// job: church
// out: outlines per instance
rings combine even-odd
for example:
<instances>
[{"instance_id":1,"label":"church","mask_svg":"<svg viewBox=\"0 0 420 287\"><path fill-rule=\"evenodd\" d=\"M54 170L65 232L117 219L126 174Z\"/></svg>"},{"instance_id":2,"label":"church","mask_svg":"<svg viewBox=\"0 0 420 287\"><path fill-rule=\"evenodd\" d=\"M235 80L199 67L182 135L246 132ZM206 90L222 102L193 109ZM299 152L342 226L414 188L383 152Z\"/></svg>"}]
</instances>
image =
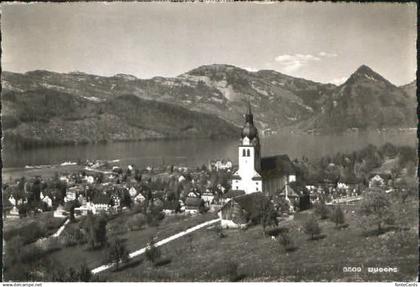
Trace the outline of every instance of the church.
<instances>
[{"instance_id":1,"label":"church","mask_svg":"<svg viewBox=\"0 0 420 287\"><path fill-rule=\"evenodd\" d=\"M253 117L250 104L248 102L248 109L245 118L245 124L242 130L240 143L238 147L238 168L232 177L232 191L237 191L236 195L225 203L218 212L222 228L245 228L252 218L256 218L261 211L261 206L267 202L271 196L279 198L283 197L287 200L298 197L289 184L296 181L296 174L294 166L287 155L281 155L261 158L261 147L257 129L254 124Z\"/></svg>"},{"instance_id":2,"label":"church","mask_svg":"<svg viewBox=\"0 0 420 287\"><path fill-rule=\"evenodd\" d=\"M281 155L261 158L261 147L257 128L255 126L250 104L248 101L248 109L245 115L245 123L241 133L241 138L238 150L238 169L234 174L232 178L232 189L242 191L246 194L257 192L262 192L266 195L273 195L282 193L287 199L292 191L289 186L290 183L296 181L296 176L294 166L287 155Z\"/></svg>"}]
</instances>

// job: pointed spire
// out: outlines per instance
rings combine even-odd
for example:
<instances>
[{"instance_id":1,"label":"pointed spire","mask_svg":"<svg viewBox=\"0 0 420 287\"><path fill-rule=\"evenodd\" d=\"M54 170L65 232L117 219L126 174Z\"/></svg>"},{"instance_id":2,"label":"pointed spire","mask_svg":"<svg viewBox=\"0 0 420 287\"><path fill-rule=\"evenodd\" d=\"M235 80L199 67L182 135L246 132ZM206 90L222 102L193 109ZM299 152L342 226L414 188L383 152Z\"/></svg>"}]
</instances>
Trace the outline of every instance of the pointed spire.
<instances>
[{"instance_id":1,"label":"pointed spire","mask_svg":"<svg viewBox=\"0 0 420 287\"><path fill-rule=\"evenodd\" d=\"M253 125L253 116L251 108L251 104L249 99L248 97L247 104L247 113L245 115L245 122L250 124Z\"/></svg>"},{"instance_id":2,"label":"pointed spire","mask_svg":"<svg viewBox=\"0 0 420 287\"><path fill-rule=\"evenodd\" d=\"M248 109L247 114L250 115L252 114L251 107L250 99L248 97L247 105L248 103Z\"/></svg>"}]
</instances>

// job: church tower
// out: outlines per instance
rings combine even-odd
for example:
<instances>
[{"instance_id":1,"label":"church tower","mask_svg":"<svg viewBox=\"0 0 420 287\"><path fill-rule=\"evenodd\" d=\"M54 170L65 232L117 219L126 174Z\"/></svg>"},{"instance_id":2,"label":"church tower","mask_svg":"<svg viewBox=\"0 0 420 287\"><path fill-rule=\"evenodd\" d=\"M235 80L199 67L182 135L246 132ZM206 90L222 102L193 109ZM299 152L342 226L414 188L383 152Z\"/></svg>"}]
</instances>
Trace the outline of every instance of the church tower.
<instances>
[{"instance_id":1,"label":"church tower","mask_svg":"<svg viewBox=\"0 0 420 287\"><path fill-rule=\"evenodd\" d=\"M261 170L261 151L257 128L254 125L250 102L248 102L248 109L245 115L245 124L241 133L241 141L238 150L238 161L239 167L233 176L232 185L232 190L243 190L246 194L256 192L262 192L262 179L259 173Z\"/></svg>"}]
</instances>

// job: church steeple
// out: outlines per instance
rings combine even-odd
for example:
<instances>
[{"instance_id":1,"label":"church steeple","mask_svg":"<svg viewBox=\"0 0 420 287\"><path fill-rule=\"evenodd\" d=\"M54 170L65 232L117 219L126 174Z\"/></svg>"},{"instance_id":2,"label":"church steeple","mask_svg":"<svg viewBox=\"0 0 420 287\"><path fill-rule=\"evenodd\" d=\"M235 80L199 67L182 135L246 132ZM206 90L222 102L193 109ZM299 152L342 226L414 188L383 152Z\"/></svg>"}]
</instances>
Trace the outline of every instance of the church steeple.
<instances>
[{"instance_id":1,"label":"church steeple","mask_svg":"<svg viewBox=\"0 0 420 287\"><path fill-rule=\"evenodd\" d=\"M247 108L247 112L245 116L245 122L248 123L252 124L253 126L253 115L252 113L250 101L248 100L247 102L248 106Z\"/></svg>"},{"instance_id":2,"label":"church steeple","mask_svg":"<svg viewBox=\"0 0 420 287\"><path fill-rule=\"evenodd\" d=\"M254 125L252 112L250 103L248 99L247 104L247 108L245 116L245 123L241 133L241 140L238 149L238 170L234 173L235 178L232 182L233 189L239 190L243 190L247 193L260 192L262 191L262 180L259 173L261 166L260 146L257 129Z\"/></svg>"},{"instance_id":3,"label":"church steeple","mask_svg":"<svg viewBox=\"0 0 420 287\"><path fill-rule=\"evenodd\" d=\"M248 137L249 140L251 140L257 137L258 137L258 132L255 126L254 127L253 116L249 99L248 101L247 112L245 115L245 124L242 130L241 135L242 138Z\"/></svg>"}]
</instances>

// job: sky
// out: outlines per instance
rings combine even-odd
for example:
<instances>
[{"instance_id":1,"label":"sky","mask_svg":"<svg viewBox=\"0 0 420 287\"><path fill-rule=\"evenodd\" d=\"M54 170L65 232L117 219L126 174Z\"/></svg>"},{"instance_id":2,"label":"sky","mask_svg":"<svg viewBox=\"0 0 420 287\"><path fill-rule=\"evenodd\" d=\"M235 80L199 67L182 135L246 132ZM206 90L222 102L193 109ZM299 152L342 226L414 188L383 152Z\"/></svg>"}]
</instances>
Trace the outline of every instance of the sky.
<instances>
[{"instance_id":1,"label":"sky","mask_svg":"<svg viewBox=\"0 0 420 287\"><path fill-rule=\"evenodd\" d=\"M126 2L104 3L81 2L77 3L65 3L1 4L2 68L7 71L22 72L39 69L60 72L77 71L106 76L111 76L118 73L132 74L140 78L150 78L156 76L174 77L202 65L211 64L230 64L250 70L272 69L289 75L321 82L341 83L362 64L368 65L396 85L405 84L415 79L416 65L416 4L384 3L327 3L287 2L267 4L247 3L152 3Z\"/></svg>"}]
</instances>

